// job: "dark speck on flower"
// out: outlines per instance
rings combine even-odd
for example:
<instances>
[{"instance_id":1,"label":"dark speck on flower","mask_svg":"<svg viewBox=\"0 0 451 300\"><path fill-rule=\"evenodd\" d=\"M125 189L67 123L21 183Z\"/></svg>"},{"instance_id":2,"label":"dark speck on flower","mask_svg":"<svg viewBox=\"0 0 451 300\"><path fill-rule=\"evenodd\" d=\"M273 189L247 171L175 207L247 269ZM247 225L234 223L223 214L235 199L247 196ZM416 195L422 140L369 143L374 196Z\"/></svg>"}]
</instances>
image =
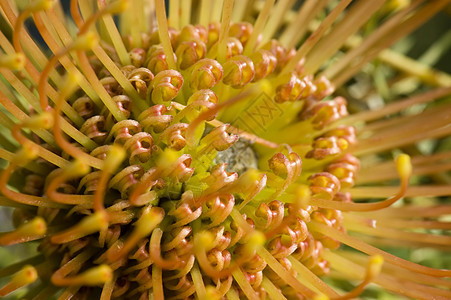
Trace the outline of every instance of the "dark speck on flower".
<instances>
[{"instance_id":1,"label":"dark speck on flower","mask_svg":"<svg viewBox=\"0 0 451 300\"><path fill-rule=\"evenodd\" d=\"M393 44L448 8L451 0L214 0L69 0L0 0L0 205L9 211L13 228L0 233L1 252L14 258L15 244L34 246L31 258L0 259L0 296L27 299L274 299L351 299L389 296L422 299L451 299L449 267L451 196L450 160L451 76L430 66L438 55L432 52L417 61L391 49ZM446 43L445 37L432 46L439 53ZM421 259L433 252L434 263Z\"/></svg>"}]
</instances>

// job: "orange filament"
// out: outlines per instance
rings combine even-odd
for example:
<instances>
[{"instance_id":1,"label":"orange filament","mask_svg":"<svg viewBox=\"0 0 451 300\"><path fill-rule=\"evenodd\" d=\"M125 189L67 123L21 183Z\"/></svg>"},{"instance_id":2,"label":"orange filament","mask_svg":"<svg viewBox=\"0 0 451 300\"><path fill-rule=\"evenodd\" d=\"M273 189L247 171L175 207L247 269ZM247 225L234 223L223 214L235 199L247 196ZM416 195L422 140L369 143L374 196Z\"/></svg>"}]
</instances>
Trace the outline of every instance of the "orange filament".
<instances>
[{"instance_id":1,"label":"orange filament","mask_svg":"<svg viewBox=\"0 0 451 300\"><path fill-rule=\"evenodd\" d=\"M410 161L410 157L404 154L399 156L396 161L398 172L401 178L401 185L399 190L397 194L383 201L375 203L349 203L327 200L319 198L314 198L309 201L311 205L316 205L324 208L337 209L344 211L361 211L359 212L379 210L390 206L397 201L403 197L406 193L410 176L412 172L411 167Z\"/></svg>"},{"instance_id":2,"label":"orange filament","mask_svg":"<svg viewBox=\"0 0 451 300\"><path fill-rule=\"evenodd\" d=\"M334 300L341 300L352 299L359 296L363 291L368 284L380 273L383 262L383 260L382 256L378 255L371 257L368 263L365 276L364 281L351 291L344 295L339 297L334 297L330 299Z\"/></svg>"},{"instance_id":3,"label":"orange filament","mask_svg":"<svg viewBox=\"0 0 451 300\"><path fill-rule=\"evenodd\" d=\"M159 268L167 270L174 270L178 269L182 266L182 262L179 260L166 260L161 257L161 240L163 233L163 231L159 228L155 228L152 233L149 246L149 251L153 260L155 265Z\"/></svg>"},{"instance_id":4,"label":"orange filament","mask_svg":"<svg viewBox=\"0 0 451 300\"><path fill-rule=\"evenodd\" d=\"M448 299L450 295L449 291L445 291L419 284L409 282L409 280L405 281L406 280L399 279L397 275L393 276L385 274L385 263L384 268L384 272L377 276L374 280L375 283L382 286L387 289L413 298L424 299ZM362 263L356 263L346 258L342 255L337 254L331 251L325 251L323 254L324 258L330 262L333 268L337 270L341 273L350 278L357 278L359 279L363 277L364 271L362 267ZM408 272L411 276L416 274L404 269L403 270Z\"/></svg>"},{"instance_id":5,"label":"orange filament","mask_svg":"<svg viewBox=\"0 0 451 300\"><path fill-rule=\"evenodd\" d=\"M155 300L165 300L164 296L162 278L162 271L160 267L153 263L152 268L152 280L153 292L153 296Z\"/></svg>"},{"instance_id":6,"label":"orange filament","mask_svg":"<svg viewBox=\"0 0 451 300\"><path fill-rule=\"evenodd\" d=\"M41 107L44 111L49 110L49 105L47 97L47 80L51 71L53 71L56 64L59 60L71 51L75 50L84 49L91 49L97 43L96 36L87 34L85 37L80 38L67 47L62 49L53 56L51 58L46 65L40 74L38 86L38 91Z\"/></svg>"},{"instance_id":7,"label":"orange filament","mask_svg":"<svg viewBox=\"0 0 451 300\"><path fill-rule=\"evenodd\" d=\"M162 172L160 168L156 168L158 169L154 169L152 173L143 180L138 183L134 188L133 192L130 196L130 203L137 206L141 205L140 197L145 195L144 193L146 189L151 188L157 181L160 177L161 172Z\"/></svg>"},{"instance_id":8,"label":"orange filament","mask_svg":"<svg viewBox=\"0 0 451 300\"><path fill-rule=\"evenodd\" d=\"M95 211L100 211L104 209L103 201L109 180L111 176L116 170L120 165L125 158L126 154L124 149L117 145L113 145L107 154L102 170L100 178L98 183L96 189L94 196L93 207Z\"/></svg>"},{"instance_id":9,"label":"orange filament","mask_svg":"<svg viewBox=\"0 0 451 300\"><path fill-rule=\"evenodd\" d=\"M105 282L102 288L102 292L100 298L100 300L110 300L112 297L113 291L115 287L115 283L117 279L117 276L114 276L114 274L112 280Z\"/></svg>"},{"instance_id":10,"label":"orange filament","mask_svg":"<svg viewBox=\"0 0 451 300\"><path fill-rule=\"evenodd\" d=\"M195 235L194 251L197 260L200 265L202 270L209 276L213 278L223 278L231 275L240 265L243 261L248 258L240 257L235 261L233 261L227 269L218 270L212 266L207 256L207 251L211 250L211 246L213 243L213 239L212 235L208 232L200 232Z\"/></svg>"},{"instance_id":11,"label":"orange filament","mask_svg":"<svg viewBox=\"0 0 451 300\"><path fill-rule=\"evenodd\" d=\"M49 207L60 208L65 207L58 204L53 203L47 199L43 197L34 196L25 194L11 190L8 186L8 182L11 176L16 169L18 164L26 163L32 160L36 157L38 151L36 145L30 142L24 143L21 151L17 153L13 159L0 176L0 190L3 195L12 200L16 202L28 205L35 206Z\"/></svg>"},{"instance_id":12,"label":"orange filament","mask_svg":"<svg viewBox=\"0 0 451 300\"><path fill-rule=\"evenodd\" d=\"M95 286L100 285L112 280L113 276L113 271L109 266L105 265L99 265L101 266L94 267L78 275L74 276L66 277L62 277L52 276L52 283L58 286L83 286L81 285L90 286Z\"/></svg>"},{"instance_id":13,"label":"orange filament","mask_svg":"<svg viewBox=\"0 0 451 300\"><path fill-rule=\"evenodd\" d=\"M26 19L34 12L49 9L53 4L53 0L41 0L39 1L35 1L30 4L24 11L20 13L15 22L13 30L13 44L16 52L24 53L20 41L20 37L23 26Z\"/></svg>"},{"instance_id":14,"label":"orange filament","mask_svg":"<svg viewBox=\"0 0 451 300\"><path fill-rule=\"evenodd\" d=\"M74 21L78 28L81 28L83 25L83 20L80 13L78 6L78 0L71 0L70 5L70 9L72 17Z\"/></svg>"},{"instance_id":15,"label":"orange filament","mask_svg":"<svg viewBox=\"0 0 451 300\"><path fill-rule=\"evenodd\" d=\"M0 245L5 246L31 241L43 238L46 234L47 228L45 221L40 217L35 217L35 218L22 225L14 231L0 234Z\"/></svg>"},{"instance_id":16,"label":"orange filament","mask_svg":"<svg viewBox=\"0 0 451 300\"><path fill-rule=\"evenodd\" d=\"M110 262L115 261L122 257L126 255L132 250L141 239L151 234L158 224L163 220L164 214L163 209L156 207L151 208L147 207L143 212L141 216L135 224L135 228L132 233L125 242L123 246L119 251L115 252L110 252L108 259Z\"/></svg>"},{"instance_id":17,"label":"orange filament","mask_svg":"<svg viewBox=\"0 0 451 300\"><path fill-rule=\"evenodd\" d=\"M72 205L79 205L87 207L91 207L93 203L93 197L90 195L79 195L67 194L61 193L57 191L60 186L65 182L74 179L79 178L89 173L90 169L88 166L77 160L71 164L66 168L59 174L52 179L45 192L48 198L55 202L63 204Z\"/></svg>"},{"instance_id":18,"label":"orange filament","mask_svg":"<svg viewBox=\"0 0 451 300\"><path fill-rule=\"evenodd\" d=\"M85 217L78 223L72 227L62 232L53 235L51 238L52 243L59 244L64 244L69 242L89 235L99 231L104 230L108 225L108 214L104 211L99 211Z\"/></svg>"},{"instance_id":19,"label":"orange filament","mask_svg":"<svg viewBox=\"0 0 451 300\"><path fill-rule=\"evenodd\" d=\"M8 283L0 289L0 295L1 297L5 296L18 289L22 287L32 283L38 279L38 274L35 268L29 265L23 267L20 271L16 273Z\"/></svg>"},{"instance_id":20,"label":"orange filament","mask_svg":"<svg viewBox=\"0 0 451 300\"><path fill-rule=\"evenodd\" d=\"M439 277L451 277L451 270L435 269L419 265L395 256L377 248L370 245L364 242L345 234L338 230L317 222L313 221L308 224L309 230L323 234L333 238L347 245L370 255L381 255L387 263L399 266L406 269L423 274Z\"/></svg>"},{"instance_id":21,"label":"orange filament","mask_svg":"<svg viewBox=\"0 0 451 300\"><path fill-rule=\"evenodd\" d=\"M65 87L60 94L55 104L55 107L53 112L54 120L54 124L53 131L55 139L59 146L65 151L72 156L82 160L93 167L100 169L103 167L103 161L88 154L76 147L71 144L63 137L60 123L62 122L61 111L61 107L65 100L71 93L75 87L77 79L69 76Z\"/></svg>"}]
</instances>

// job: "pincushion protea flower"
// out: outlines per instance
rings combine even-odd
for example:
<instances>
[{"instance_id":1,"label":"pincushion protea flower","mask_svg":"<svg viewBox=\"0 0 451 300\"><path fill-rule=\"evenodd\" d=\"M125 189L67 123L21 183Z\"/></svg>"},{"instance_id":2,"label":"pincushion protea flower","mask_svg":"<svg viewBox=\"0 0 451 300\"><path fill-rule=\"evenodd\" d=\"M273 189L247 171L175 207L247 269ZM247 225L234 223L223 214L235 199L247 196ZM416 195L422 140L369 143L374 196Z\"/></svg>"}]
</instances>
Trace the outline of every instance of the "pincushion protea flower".
<instances>
[{"instance_id":1,"label":"pincushion protea flower","mask_svg":"<svg viewBox=\"0 0 451 300\"><path fill-rule=\"evenodd\" d=\"M33 1L19 10L14 1L0 1L1 12L12 33L10 39L2 32L0 36L1 157L6 163L0 177L1 205L14 207L13 221L16 229L0 234L1 246L35 241L39 244L36 256L0 269L0 276L9 278L0 290L1 297L29 284L25 299L47 299L55 295L61 299L180 299L184 298L239 299L349 299L358 297L370 282L396 294L423 299L450 299L450 270L426 267L392 255L377 246L445 249L451 245L450 237L443 233L451 228L444 218L450 211L449 203L439 204L435 197L450 195L450 185L433 183L433 179L449 169L449 151L423 156L398 155L394 164L383 161L384 154L426 139L449 136L449 103L443 101L410 115L401 113L414 104L425 105L450 94L451 87L437 88L391 103L377 110L348 115L346 100L334 92L384 49L443 9L450 1L414 1L405 4L395 1L306 1L299 7L292 1L190 1L170 0L168 19L163 0L98 1L74 0L70 2L71 19L64 16L61 3L47 0ZM374 14L381 24L363 40L357 35ZM45 42L35 42L23 26L26 19L32 20ZM415 196L430 196L430 205L419 205L400 199ZM343 279L357 284L354 288L343 290L327 278ZM408 186L411 175L430 181L420 186ZM432 85L448 85L449 77L442 73ZM400 178L400 187L376 185ZM315 19L323 10L328 12L319 24ZM359 170L360 161L374 161Z\"/></svg>"}]
</instances>

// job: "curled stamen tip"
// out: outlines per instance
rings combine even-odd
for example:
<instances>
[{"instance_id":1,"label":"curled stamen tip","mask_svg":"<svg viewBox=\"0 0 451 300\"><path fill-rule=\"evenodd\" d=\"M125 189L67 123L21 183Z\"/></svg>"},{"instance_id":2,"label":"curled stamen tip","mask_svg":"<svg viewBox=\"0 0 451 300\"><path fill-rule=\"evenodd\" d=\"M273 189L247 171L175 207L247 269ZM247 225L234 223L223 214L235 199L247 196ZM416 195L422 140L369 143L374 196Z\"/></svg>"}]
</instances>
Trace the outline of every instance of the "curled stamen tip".
<instances>
[{"instance_id":1,"label":"curled stamen tip","mask_svg":"<svg viewBox=\"0 0 451 300\"><path fill-rule=\"evenodd\" d=\"M55 5L57 1L55 0L39 0L35 1L31 1L30 5L26 8L32 12L35 12L43 10L47 10L51 8Z\"/></svg>"},{"instance_id":2,"label":"curled stamen tip","mask_svg":"<svg viewBox=\"0 0 451 300\"><path fill-rule=\"evenodd\" d=\"M381 272L382 266L384 262L384 258L380 255L373 255L375 256L371 256L368 264L367 271L367 280L371 279L375 277Z\"/></svg>"},{"instance_id":3,"label":"curled stamen tip","mask_svg":"<svg viewBox=\"0 0 451 300\"><path fill-rule=\"evenodd\" d=\"M146 235L162 221L164 217L164 212L161 208L153 207L153 208L149 210L144 213L143 214L136 223L136 229L140 234L141 235L145 236Z\"/></svg>"},{"instance_id":4,"label":"curled stamen tip","mask_svg":"<svg viewBox=\"0 0 451 300\"><path fill-rule=\"evenodd\" d=\"M2 297L7 295L16 290L37 280L38 276L38 274L36 270L33 266L27 265L26 265L18 272L13 276L9 283L4 286L0 289L0 296Z\"/></svg>"},{"instance_id":5,"label":"curled stamen tip","mask_svg":"<svg viewBox=\"0 0 451 300\"><path fill-rule=\"evenodd\" d=\"M266 241L265 234L260 231L252 231L254 232L250 233L248 239L245 244L243 250L245 254L245 255L250 257L254 255L255 255L255 251L260 247L264 246L264 245Z\"/></svg>"},{"instance_id":6,"label":"curled stamen tip","mask_svg":"<svg viewBox=\"0 0 451 300\"><path fill-rule=\"evenodd\" d=\"M127 10L129 6L130 1L128 0L119 0L112 3L108 6L108 12L111 14L118 14Z\"/></svg>"},{"instance_id":7,"label":"curled stamen tip","mask_svg":"<svg viewBox=\"0 0 451 300\"><path fill-rule=\"evenodd\" d=\"M21 149L17 152L14 158L11 162L12 164L19 165L28 162L37 158L38 156L38 150L36 146L32 142L28 142L23 144Z\"/></svg>"},{"instance_id":8,"label":"curled stamen tip","mask_svg":"<svg viewBox=\"0 0 451 300\"><path fill-rule=\"evenodd\" d=\"M37 239L35 238L40 238L47 232L47 228L46 223L42 217L37 217L32 220L22 225L14 231L2 234L0 237L0 245L4 246L16 244Z\"/></svg>"},{"instance_id":9,"label":"curled stamen tip","mask_svg":"<svg viewBox=\"0 0 451 300\"><path fill-rule=\"evenodd\" d=\"M207 251L213 247L215 246L214 242L215 238L214 238L213 234L207 231L203 231L198 233L195 235L195 241L194 246L197 251L204 249Z\"/></svg>"},{"instance_id":10,"label":"curled stamen tip","mask_svg":"<svg viewBox=\"0 0 451 300\"><path fill-rule=\"evenodd\" d=\"M412 172L412 167L410 159L410 156L406 154L400 154L396 159L396 166L398 174L403 178L409 178Z\"/></svg>"},{"instance_id":11,"label":"curled stamen tip","mask_svg":"<svg viewBox=\"0 0 451 300\"><path fill-rule=\"evenodd\" d=\"M411 4L411 0L391 0L393 1L388 1L385 5L385 7L384 7L387 12L391 12L400 10L404 9L410 5Z\"/></svg>"},{"instance_id":12,"label":"curled stamen tip","mask_svg":"<svg viewBox=\"0 0 451 300\"><path fill-rule=\"evenodd\" d=\"M69 164L68 166L65 170L65 173L70 176L77 177L82 176L89 173L90 171L90 167L86 163L79 159L78 159Z\"/></svg>"},{"instance_id":13,"label":"curled stamen tip","mask_svg":"<svg viewBox=\"0 0 451 300\"><path fill-rule=\"evenodd\" d=\"M91 49L98 45L99 41L99 39L97 35L93 32L88 32L85 34L83 34L78 37L75 41L73 45L73 49L76 50L80 50L82 51Z\"/></svg>"},{"instance_id":14,"label":"curled stamen tip","mask_svg":"<svg viewBox=\"0 0 451 300\"><path fill-rule=\"evenodd\" d=\"M206 287L206 291L205 296L203 299L213 300L217 300L221 299L220 294L219 296L218 290L214 287L210 285Z\"/></svg>"},{"instance_id":15,"label":"curled stamen tip","mask_svg":"<svg viewBox=\"0 0 451 300\"><path fill-rule=\"evenodd\" d=\"M102 284L109 281L113 278L113 272L111 268L107 265L99 265L101 266L94 267L80 275L80 280L86 285L97 285Z\"/></svg>"},{"instance_id":16,"label":"curled stamen tip","mask_svg":"<svg viewBox=\"0 0 451 300\"><path fill-rule=\"evenodd\" d=\"M25 57L23 53L13 53L15 54L7 55L2 55L0 58L0 67L4 67L11 70L20 70L24 68L25 62Z\"/></svg>"},{"instance_id":17,"label":"curled stamen tip","mask_svg":"<svg viewBox=\"0 0 451 300\"><path fill-rule=\"evenodd\" d=\"M295 198L295 202L299 207L304 208L308 206L308 202L310 199L311 193L310 188L306 185L300 185L296 188L295 193L296 197Z\"/></svg>"},{"instance_id":18,"label":"curled stamen tip","mask_svg":"<svg viewBox=\"0 0 451 300\"><path fill-rule=\"evenodd\" d=\"M78 85L79 82L81 81L82 77L81 73L69 73L67 74L66 83L66 87L64 88L71 89L73 88L71 87Z\"/></svg>"},{"instance_id":19,"label":"curled stamen tip","mask_svg":"<svg viewBox=\"0 0 451 300\"><path fill-rule=\"evenodd\" d=\"M98 211L82 220L80 223L80 228L86 230L86 232L91 231L96 231L107 227L108 225L108 216L107 212L103 211Z\"/></svg>"},{"instance_id":20,"label":"curled stamen tip","mask_svg":"<svg viewBox=\"0 0 451 300\"><path fill-rule=\"evenodd\" d=\"M53 125L54 121L53 114L49 112L44 112L36 116L30 118L23 123L23 127L25 127L38 130L39 129L50 129Z\"/></svg>"},{"instance_id":21,"label":"curled stamen tip","mask_svg":"<svg viewBox=\"0 0 451 300\"><path fill-rule=\"evenodd\" d=\"M116 144L113 144L110 148L105 160L103 170L108 172L111 173L115 171L119 166L125 158L126 154L126 152L124 148Z\"/></svg>"}]
</instances>

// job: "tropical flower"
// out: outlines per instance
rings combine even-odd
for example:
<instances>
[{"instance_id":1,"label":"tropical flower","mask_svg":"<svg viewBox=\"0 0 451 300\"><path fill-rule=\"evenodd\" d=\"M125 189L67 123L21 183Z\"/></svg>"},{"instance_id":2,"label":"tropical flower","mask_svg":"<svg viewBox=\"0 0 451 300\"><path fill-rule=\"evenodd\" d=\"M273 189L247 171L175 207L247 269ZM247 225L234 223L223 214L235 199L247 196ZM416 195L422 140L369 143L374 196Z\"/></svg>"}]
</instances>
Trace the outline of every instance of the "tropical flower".
<instances>
[{"instance_id":1,"label":"tropical flower","mask_svg":"<svg viewBox=\"0 0 451 300\"><path fill-rule=\"evenodd\" d=\"M18 8L14 1L0 1L5 25L0 36L0 105L0 156L6 163L0 176L0 205L14 208L12 219L15 229L0 235L2 247L31 242L38 243L37 255L0 269L0 276L7 279L0 289L1 297L28 285L24 299L164 299L266 299L351 299L359 296L371 282L390 292L418 299L450 299L450 269L428 267L393 255L400 249L445 251L451 246L448 199L439 197L451 195L448 179L450 151L424 151L411 145L433 138L436 144L449 135L450 103L443 98L451 93L449 76L385 49L442 10L451 1L307 0L301 4L288 0L247 1L170 0L167 19L164 0L96 1L70 0L70 17L65 16L61 2L37 0ZM340 90L351 91L349 82L352 78L362 92L356 73L377 57L403 74L411 74L422 91L375 109L348 114L347 103ZM25 20L35 25L43 41L26 31ZM396 153L395 163L388 158Z\"/></svg>"}]
</instances>

